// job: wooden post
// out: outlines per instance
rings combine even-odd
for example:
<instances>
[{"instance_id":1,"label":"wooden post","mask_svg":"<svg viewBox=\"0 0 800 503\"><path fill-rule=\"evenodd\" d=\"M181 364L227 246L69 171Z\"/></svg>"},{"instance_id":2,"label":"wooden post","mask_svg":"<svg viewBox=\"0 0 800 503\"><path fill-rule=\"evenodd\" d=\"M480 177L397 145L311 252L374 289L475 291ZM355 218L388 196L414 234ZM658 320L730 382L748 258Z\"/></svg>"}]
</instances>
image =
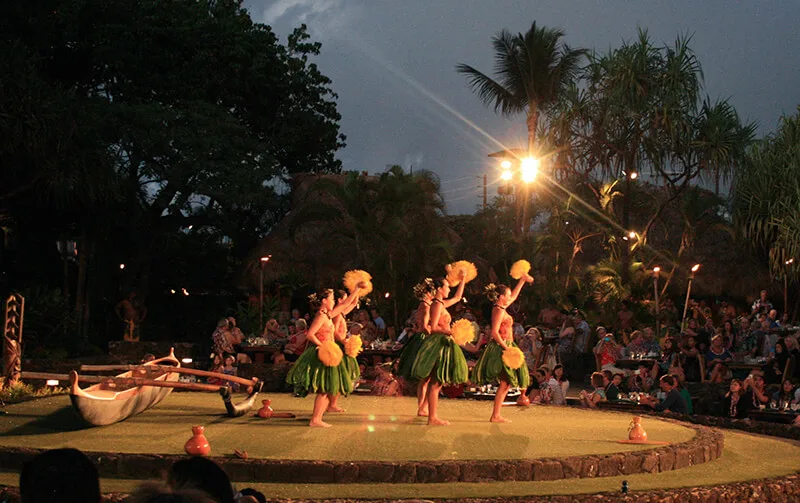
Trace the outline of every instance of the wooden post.
<instances>
[{"instance_id":1,"label":"wooden post","mask_svg":"<svg viewBox=\"0 0 800 503\"><path fill-rule=\"evenodd\" d=\"M3 389L15 384L19 381L21 373L23 323L24 315L24 297L18 294L11 294L6 301L5 306L5 312L3 336L3 360L4 378Z\"/></svg>"}]
</instances>

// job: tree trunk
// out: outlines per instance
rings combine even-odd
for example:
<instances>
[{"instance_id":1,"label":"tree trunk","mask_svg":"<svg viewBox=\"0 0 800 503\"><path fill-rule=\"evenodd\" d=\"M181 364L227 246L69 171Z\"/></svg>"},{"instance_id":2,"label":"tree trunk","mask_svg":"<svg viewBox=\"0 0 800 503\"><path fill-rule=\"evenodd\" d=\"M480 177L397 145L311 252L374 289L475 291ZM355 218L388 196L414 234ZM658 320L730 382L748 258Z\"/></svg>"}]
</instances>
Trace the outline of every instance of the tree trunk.
<instances>
[{"instance_id":1,"label":"tree trunk","mask_svg":"<svg viewBox=\"0 0 800 503\"><path fill-rule=\"evenodd\" d=\"M87 307L86 298L87 269L89 257L91 251L88 243L87 232L83 229L79 242L78 273L75 298L75 305L78 335L82 343L86 342L86 336L87 332L85 324Z\"/></svg>"},{"instance_id":2,"label":"tree trunk","mask_svg":"<svg viewBox=\"0 0 800 503\"><path fill-rule=\"evenodd\" d=\"M13 294L7 298L5 305L5 311L3 337L3 360L4 378L3 388L7 388L15 384L19 381L21 373L22 349L22 340L24 313L24 299L21 295Z\"/></svg>"}]
</instances>

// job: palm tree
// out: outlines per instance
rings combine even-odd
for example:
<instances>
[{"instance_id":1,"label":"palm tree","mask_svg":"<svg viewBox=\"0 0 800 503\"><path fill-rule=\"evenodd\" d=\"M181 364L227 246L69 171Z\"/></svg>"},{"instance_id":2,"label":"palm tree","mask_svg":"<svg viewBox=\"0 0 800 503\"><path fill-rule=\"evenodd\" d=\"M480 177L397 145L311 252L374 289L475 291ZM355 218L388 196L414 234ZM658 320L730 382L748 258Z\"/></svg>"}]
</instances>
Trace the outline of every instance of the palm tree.
<instances>
[{"instance_id":1,"label":"palm tree","mask_svg":"<svg viewBox=\"0 0 800 503\"><path fill-rule=\"evenodd\" d=\"M534 20L528 32L515 35L504 29L492 39L495 53L495 68L496 80L471 66L462 63L455 66L458 72L467 75L468 85L487 106L492 106L506 116L510 116L525 112L528 132L528 151L533 151L536 139L536 133L541 113L546 112L573 83L579 72L581 59L586 51L582 49L573 49L561 41L564 31L538 26Z\"/></svg>"}]
</instances>

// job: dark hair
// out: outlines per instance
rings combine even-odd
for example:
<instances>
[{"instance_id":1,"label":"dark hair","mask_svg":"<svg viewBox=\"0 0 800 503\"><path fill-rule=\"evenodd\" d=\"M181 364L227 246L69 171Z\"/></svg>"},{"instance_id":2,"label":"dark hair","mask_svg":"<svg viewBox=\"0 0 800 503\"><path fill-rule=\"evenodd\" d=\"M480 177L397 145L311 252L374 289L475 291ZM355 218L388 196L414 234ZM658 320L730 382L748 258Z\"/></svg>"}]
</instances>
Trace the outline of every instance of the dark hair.
<instances>
[{"instance_id":1,"label":"dark hair","mask_svg":"<svg viewBox=\"0 0 800 503\"><path fill-rule=\"evenodd\" d=\"M22 503L56 502L63 503L100 503L101 497L98 472L95 466L87 456L79 450L71 448L63 448L46 451L36 456L25 464L20 475L19 482Z\"/></svg>"},{"instance_id":2,"label":"dark hair","mask_svg":"<svg viewBox=\"0 0 800 503\"><path fill-rule=\"evenodd\" d=\"M603 386L603 374L599 372L594 372L591 376L591 383L594 387L598 387L598 388Z\"/></svg>"},{"instance_id":3,"label":"dark hair","mask_svg":"<svg viewBox=\"0 0 800 503\"><path fill-rule=\"evenodd\" d=\"M194 489L176 491L158 484L146 483L136 489L129 499L124 500L133 503L214 503L215 500L208 493Z\"/></svg>"},{"instance_id":4,"label":"dark hair","mask_svg":"<svg viewBox=\"0 0 800 503\"><path fill-rule=\"evenodd\" d=\"M675 380L672 375L666 374L660 378L660 382L661 381L667 384L672 387L673 386L675 386Z\"/></svg>"},{"instance_id":5,"label":"dark hair","mask_svg":"<svg viewBox=\"0 0 800 503\"><path fill-rule=\"evenodd\" d=\"M339 297L348 297L348 292L342 289L338 289L336 292L336 296Z\"/></svg>"},{"instance_id":6,"label":"dark hair","mask_svg":"<svg viewBox=\"0 0 800 503\"><path fill-rule=\"evenodd\" d=\"M603 369L602 374L611 381L613 378L613 373L609 370L604 370Z\"/></svg>"},{"instance_id":7,"label":"dark hair","mask_svg":"<svg viewBox=\"0 0 800 503\"><path fill-rule=\"evenodd\" d=\"M193 457L175 462L170 468L167 479L168 484L174 489L196 489L207 493L220 503L234 503L233 489L229 478L222 468L212 461L203 457Z\"/></svg>"},{"instance_id":8,"label":"dark hair","mask_svg":"<svg viewBox=\"0 0 800 503\"><path fill-rule=\"evenodd\" d=\"M449 284L446 279L446 278L443 277L433 278L434 289L437 290L442 287Z\"/></svg>"},{"instance_id":9,"label":"dark hair","mask_svg":"<svg viewBox=\"0 0 800 503\"><path fill-rule=\"evenodd\" d=\"M555 376L555 371L560 368L563 371L564 371L564 366L560 364L558 364L554 366L552 372L554 378ZM565 379L565 375L564 372L562 372L562 374L561 379Z\"/></svg>"},{"instance_id":10,"label":"dark hair","mask_svg":"<svg viewBox=\"0 0 800 503\"><path fill-rule=\"evenodd\" d=\"M425 278L424 280L417 284L413 287L413 291L415 296L418 300L424 300L426 295L432 295L435 293L436 289L435 283L433 279L429 278Z\"/></svg>"},{"instance_id":11,"label":"dark hair","mask_svg":"<svg viewBox=\"0 0 800 503\"><path fill-rule=\"evenodd\" d=\"M252 488L245 488L240 491L241 496L251 496L255 498L259 503L266 503L266 498L264 494Z\"/></svg>"},{"instance_id":12,"label":"dark hair","mask_svg":"<svg viewBox=\"0 0 800 503\"><path fill-rule=\"evenodd\" d=\"M484 290L487 297L492 303L496 302L501 295L507 290L509 290L509 287L503 284L497 284L491 283L486 286Z\"/></svg>"},{"instance_id":13,"label":"dark hair","mask_svg":"<svg viewBox=\"0 0 800 503\"><path fill-rule=\"evenodd\" d=\"M329 288L325 289L322 289L308 296L309 303L313 309L317 309L321 306L323 299L327 298L329 295L333 294L333 290Z\"/></svg>"}]
</instances>

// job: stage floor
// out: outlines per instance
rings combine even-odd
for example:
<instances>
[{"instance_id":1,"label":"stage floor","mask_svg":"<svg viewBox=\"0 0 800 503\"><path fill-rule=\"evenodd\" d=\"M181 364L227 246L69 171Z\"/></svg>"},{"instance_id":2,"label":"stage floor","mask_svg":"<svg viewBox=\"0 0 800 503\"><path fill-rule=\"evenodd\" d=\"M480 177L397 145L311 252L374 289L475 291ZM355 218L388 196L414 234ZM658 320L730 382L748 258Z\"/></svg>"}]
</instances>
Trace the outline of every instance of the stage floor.
<instances>
[{"instance_id":1,"label":"stage floor","mask_svg":"<svg viewBox=\"0 0 800 503\"><path fill-rule=\"evenodd\" d=\"M427 427L424 418L416 418L416 398L353 396L339 400L347 412L325 414L333 428L309 428L307 424L313 403L312 396L302 399L280 394L263 396L271 399L274 411L296 413L296 419L261 419L251 414L238 418L226 418L220 396L212 393L173 393L156 407L120 423L103 427L85 428L72 411L68 396L51 397L8 406L8 414L0 416L0 446L43 448L72 447L88 451L163 454L182 454L184 444L191 435L191 425L205 425L213 456L229 456L236 450L247 450L250 458L354 461L358 460L399 461L466 459L492 459L561 457L643 450L659 447L618 444L616 440L626 438L631 415L552 406L504 407L504 414L512 423L496 424L488 422L492 404L486 401L442 399L441 416L451 421L448 427ZM694 437L695 430L646 416L643 423L652 441L684 442Z\"/></svg>"}]
</instances>

